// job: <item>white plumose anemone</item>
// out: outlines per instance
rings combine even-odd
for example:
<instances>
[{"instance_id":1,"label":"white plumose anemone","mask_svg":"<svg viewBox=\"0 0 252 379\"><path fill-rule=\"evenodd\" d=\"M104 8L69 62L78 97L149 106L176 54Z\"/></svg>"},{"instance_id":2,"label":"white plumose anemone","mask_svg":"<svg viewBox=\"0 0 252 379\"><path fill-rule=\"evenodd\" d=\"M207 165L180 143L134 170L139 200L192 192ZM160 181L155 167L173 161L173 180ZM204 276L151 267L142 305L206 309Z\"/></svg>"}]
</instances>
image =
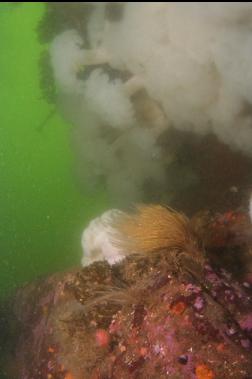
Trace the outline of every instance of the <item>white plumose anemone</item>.
<instances>
[{"instance_id":1,"label":"white plumose anemone","mask_svg":"<svg viewBox=\"0 0 252 379\"><path fill-rule=\"evenodd\" d=\"M74 30L66 30L54 39L50 48L52 67L60 92L60 102L66 116L76 128L76 139L82 167L81 175L84 183L104 183L111 197L128 201L117 202L115 206L144 201L147 187L151 185L155 193L168 193L172 197L177 190L172 184L174 179L174 163L177 157L171 144L162 145L162 132L168 135L171 128L203 136L212 133L231 148L252 156L252 73L251 66L252 28L252 3L193 3L183 4L174 2L152 3L126 2L121 4L123 10L120 19L113 20L107 16L107 2L97 2L92 4L92 11L86 21L85 36ZM183 190L195 184L195 175L181 178ZM178 169L178 176L183 174L183 161Z\"/></svg>"},{"instance_id":2,"label":"white plumose anemone","mask_svg":"<svg viewBox=\"0 0 252 379\"><path fill-rule=\"evenodd\" d=\"M97 261L101 261L105 260L111 265L121 261L124 257L123 253L113 242L116 238L118 231L112 226L118 217L119 217L124 213L120 211L115 209L107 211L100 216L91 221L87 227L83 232L81 240L82 248L83 249L82 266L87 266Z\"/></svg>"}]
</instances>

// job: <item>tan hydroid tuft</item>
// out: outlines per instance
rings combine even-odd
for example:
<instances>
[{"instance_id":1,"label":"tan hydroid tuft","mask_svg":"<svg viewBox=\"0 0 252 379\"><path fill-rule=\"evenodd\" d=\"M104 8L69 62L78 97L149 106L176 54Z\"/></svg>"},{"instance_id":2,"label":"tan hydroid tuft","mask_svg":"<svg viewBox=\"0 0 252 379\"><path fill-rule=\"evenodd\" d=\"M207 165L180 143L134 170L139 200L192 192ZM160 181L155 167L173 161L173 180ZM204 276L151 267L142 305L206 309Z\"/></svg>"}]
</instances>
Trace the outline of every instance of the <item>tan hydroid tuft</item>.
<instances>
[{"instance_id":1,"label":"tan hydroid tuft","mask_svg":"<svg viewBox=\"0 0 252 379\"><path fill-rule=\"evenodd\" d=\"M119 242L128 254L131 253L146 254L158 251L171 250L181 251L182 252L198 250L198 241L191 228L189 220L186 216L171 209L160 205L150 205L146 206L142 205L141 206L137 206L135 212L127 215L122 218L117 229L119 229L121 235L124 236L123 241Z\"/></svg>"}]
</instances>

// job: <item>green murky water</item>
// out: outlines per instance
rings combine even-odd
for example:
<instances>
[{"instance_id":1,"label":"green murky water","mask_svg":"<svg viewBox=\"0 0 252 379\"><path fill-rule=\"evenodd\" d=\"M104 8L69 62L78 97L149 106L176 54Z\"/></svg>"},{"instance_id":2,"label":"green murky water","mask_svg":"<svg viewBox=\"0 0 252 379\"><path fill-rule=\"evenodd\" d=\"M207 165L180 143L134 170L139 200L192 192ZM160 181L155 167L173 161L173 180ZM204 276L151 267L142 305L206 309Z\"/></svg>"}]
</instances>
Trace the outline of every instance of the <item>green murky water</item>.
<instances>
[{"instance_id":1,"label":"green murky water","mask_svg":"<svg viewBox=\"0 0 252 379\"><path fill-rule=\"evenodd\" d=\"M75 183L72 168L73 157L71 152L69 135L71 126L66 124L58 114L54 115L40 132L38 128L52 109L41 97L39 85L39 74L38 61L44 46L40 45L37 39L36 27L44 11L44 3L23 3L15 5L3 2L0 6L0 38L1 44L0 67L0 102L1 106L0 137L0 255L0 296L4 296L16 286L42 274L59 270L79 263L81 254L80 241L80 234L89 219L108 206L106 194L101 190L92 195L80 193Z\"/></svg>"}]
</instances>

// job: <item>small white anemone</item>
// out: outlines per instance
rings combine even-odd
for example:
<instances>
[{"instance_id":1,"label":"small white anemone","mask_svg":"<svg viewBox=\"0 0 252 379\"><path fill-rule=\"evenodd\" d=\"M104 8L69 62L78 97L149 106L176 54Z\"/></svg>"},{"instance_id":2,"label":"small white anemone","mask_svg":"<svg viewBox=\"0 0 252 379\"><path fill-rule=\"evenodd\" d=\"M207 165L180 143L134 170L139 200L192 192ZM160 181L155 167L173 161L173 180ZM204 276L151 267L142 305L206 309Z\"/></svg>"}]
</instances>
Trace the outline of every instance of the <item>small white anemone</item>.
<instances>
[{"instance_id":1,"label":"small white anemone","mask_svg":"<svg viewBox=\"0 0 252 379\"><path fill-rule=\"evenodd\" d=\"M83 93L83 81L79 79L77 75L79 71L89 65L95 65L109 62L108 61L108 56L106 52L103 48L97 48L88 50L83 48L83 40L76 30L67 30L55 37L51 45L50 50L51 63L56 81L62 91L69 93Z\"/></svg>"},{"instance_id":2,"label":"small white anemone","mask_svg":"<svg viewBox=\"0 0 252 379\"><path fill-rule=\"evenodd\" d=\"M87 266L96 261L101 261L105 260L111 265L112 265L122 260L125 256L121 250L113 243L117 235L118 237L118 232L114 226L114 224L118 218L124 213L120 211L115 209L107 211L100 216L92 220L82 233L81 242L83 253L82 261L81 262L82 266Z\"/></svg>"},{"instance_id":3,"label":"small white anemone","mask_svg":"<svg viewBox=\"0 0 252 379\"><path fill-rule=\"evenodd\" d=\"M104 123L106 123L114 128L124 129L135 124L134 110L130 99L125 89L124 83L119 79L115 79L114 81L110 81L109 76L100 69L95 69L85 82L85 101L88 106L100 119Z\"/></svg>"},{"instance_id":4,"label":"small white anemone","mask_svg":"<svg viewBox=\"0 0 252 379\"><path fill-rule=\"evenodd\" d=\"M56 81L60 88L64 92L77 93L81 91L81 83L77 77L77 73L80 68L85 62L85 55L83 49L81 48L83 41L79 34L74 30L67 30L62 33L55 38L52 43L50 49L50 54L52 66L54 73Z\"/></svg>"}]
</instances>

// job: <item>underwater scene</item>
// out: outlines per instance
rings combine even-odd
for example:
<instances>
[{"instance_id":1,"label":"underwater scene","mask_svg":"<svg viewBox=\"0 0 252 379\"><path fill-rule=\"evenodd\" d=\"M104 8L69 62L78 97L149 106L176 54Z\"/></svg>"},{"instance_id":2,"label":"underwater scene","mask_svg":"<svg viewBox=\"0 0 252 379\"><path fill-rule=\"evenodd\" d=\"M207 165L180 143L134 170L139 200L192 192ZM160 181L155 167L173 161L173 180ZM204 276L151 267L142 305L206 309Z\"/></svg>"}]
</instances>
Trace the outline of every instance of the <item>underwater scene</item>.
<instances>
[{"instance_id":1,"label":"underwater scene","mask_svg":"<svg viewBox=\"0 0 252 379\"><path fill-rule=\"evenodd\" d=\"M0 85L1 114L0 127L0 379L252 379L252 8L249 2L210 3L148 2L1 2L0 7L1 74Z\"/></svg>"}]
</instances>

